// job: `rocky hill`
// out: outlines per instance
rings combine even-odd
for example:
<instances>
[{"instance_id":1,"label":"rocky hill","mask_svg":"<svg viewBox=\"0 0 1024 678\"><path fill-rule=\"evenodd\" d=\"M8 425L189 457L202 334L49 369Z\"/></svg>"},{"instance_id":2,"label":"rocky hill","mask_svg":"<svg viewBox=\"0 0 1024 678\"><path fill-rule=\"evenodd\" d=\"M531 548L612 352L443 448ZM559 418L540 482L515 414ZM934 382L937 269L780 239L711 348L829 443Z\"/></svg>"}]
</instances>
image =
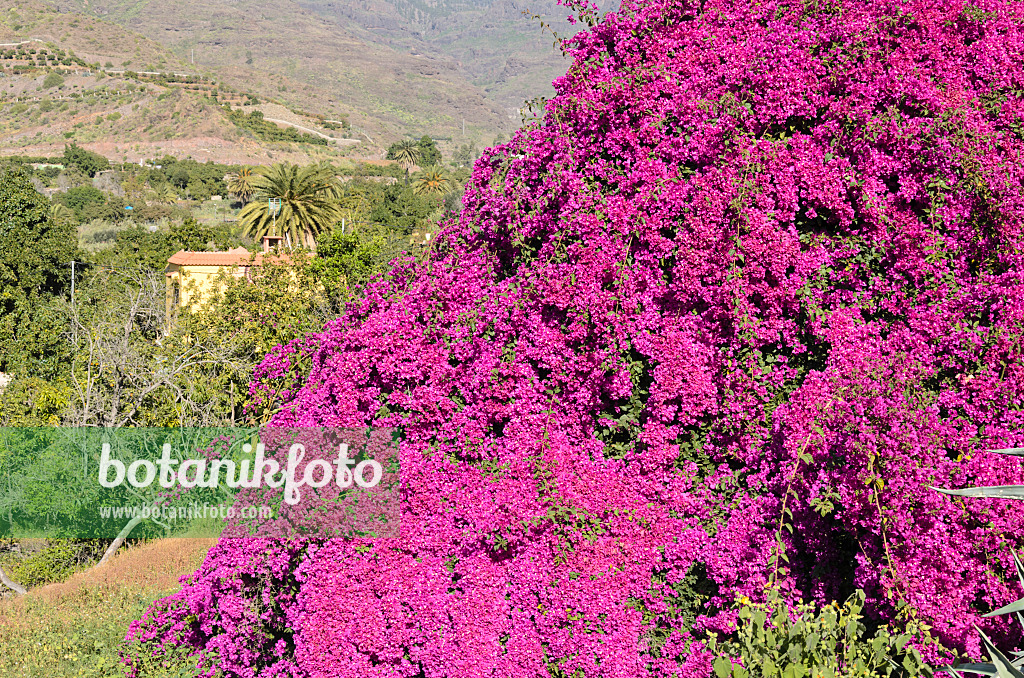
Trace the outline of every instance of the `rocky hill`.
<instances>
[{"instance_id":1,"label":"rocky hill","mask_svg":"<svg viewBox=\"0 0 1024 678\"><path fill-rule=\"evenodd\" d=\"M277 104L260 97L253 88L239 89L213 74L194 69L161 45L112 23L85 16L59 13L44 5L0 0L0 154L43 156L58 154L66 143L75 142L117 161L135 161L169 154L228 163L257 163L285 159L305 162L348 154L379 156L381 149L358 139L343 114L334 119Z\"/></svg>"},{"instance_id":2,"label":"rocky hill","mask_svg":"<svg viewBox=\"0 0 1024 678\"><path fill-rule=\"evenodd\" d=\"M538 21L525 17L514 0L477 0L470 2L409 3L402 0L365 0L343 3L324 0L259 0L243 3L233 0L163 3L146 0L48 0L55 11L85 14L121 25L159 43L196 69L211 69L226 81L245 85L288 104L329 116L346 115L362 131L392 140L405 134L462 137L487 144L499 133L506 133L520 122L518 111L524 100L550 92L550 81L567 66Z\"/></svg>"}]
</instances>

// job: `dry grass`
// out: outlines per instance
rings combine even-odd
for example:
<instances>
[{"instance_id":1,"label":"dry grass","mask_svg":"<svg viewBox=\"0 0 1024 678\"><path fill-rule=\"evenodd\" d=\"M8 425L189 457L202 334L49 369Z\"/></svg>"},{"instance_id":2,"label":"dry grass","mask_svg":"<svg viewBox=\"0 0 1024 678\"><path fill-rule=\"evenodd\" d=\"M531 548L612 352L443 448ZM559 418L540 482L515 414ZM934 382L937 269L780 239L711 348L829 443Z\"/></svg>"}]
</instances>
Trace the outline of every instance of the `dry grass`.
<instances>
[{"instance_id":1,"label":"dry grass","mask_svg":"<svg viewBox=\"0 0 1024 678\"><path fill-rule=\"evenodd\" d=\"M196 571L215 539L176 538L155 541L127 549L103 566L78 573L65 582L40 587L19 598L9 598L0 602L0 678L47 678L124 676L118 656L129 624L140 616L152 601L178 590L180 577Z\"/></svg>"}]
</instances>

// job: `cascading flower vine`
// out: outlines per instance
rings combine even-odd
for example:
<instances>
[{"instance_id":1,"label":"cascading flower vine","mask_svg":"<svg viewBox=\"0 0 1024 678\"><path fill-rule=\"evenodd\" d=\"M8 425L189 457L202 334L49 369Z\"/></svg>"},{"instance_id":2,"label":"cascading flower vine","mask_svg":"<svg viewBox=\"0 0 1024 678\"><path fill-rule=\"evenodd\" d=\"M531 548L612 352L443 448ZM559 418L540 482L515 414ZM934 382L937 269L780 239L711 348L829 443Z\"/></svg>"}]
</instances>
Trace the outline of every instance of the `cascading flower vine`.
<instances>
[{"instance_id":1,"label":"cascading flower vine","mask_svg":"<svg viewBox=\"0 0 1024 678\"><path fill-rule=\"evenodd\" d=\"M1016 596L1007 547L1024 543L1024 516L996 500L961 502L928 488L1021 483L1020 463L980 451L1022 444L1024 291L1021 224L1024 213L1024 4L1008 0L630 0L565 45L574 62L539 119L477 161L458 221L447 225L426 262L402 262L323 332L278 348L258 368L252 390L281 426L401 426L402 538L218 545L181 592L160 603L131 632L143 642L184 642L215 650L206 668L231 676L707 676L706 633L728 627L734 596L761 597L770 583L793 599L831 601L863 588L874 619L891 621L903 603L948 646L978 656L975 622L1001 642L1017 641L1006 621L978 616Z\"/></svg>"}]
</instances>

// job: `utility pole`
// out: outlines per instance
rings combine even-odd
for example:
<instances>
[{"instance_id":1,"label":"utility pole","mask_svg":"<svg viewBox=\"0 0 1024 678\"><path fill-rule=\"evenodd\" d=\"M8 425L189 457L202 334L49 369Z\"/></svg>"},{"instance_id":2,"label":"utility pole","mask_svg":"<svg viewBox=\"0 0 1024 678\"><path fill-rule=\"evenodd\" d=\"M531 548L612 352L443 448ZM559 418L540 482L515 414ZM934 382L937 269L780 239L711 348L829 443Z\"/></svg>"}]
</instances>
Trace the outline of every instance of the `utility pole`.
<instances>
[{"instance_id":1,"label":"utility pole","mask_svg":"<svg viewBox=\"0 0 1024 678\"><path fill-rule=\"evenodd\" d=\"M77 319L74 313L75 307L74 303L75 287L75 261L71 261L71 305L73 320L72 331L73 339L77 344Z\"/></svg>"},{"instance_id":2,"label":"utility pole","mask_svg":"<svg viewBox=\"0 0 1024 678\"><path fill-rule=\"evenodd\" d=\"M276 217L281 209L282 200L279 198L268 198L268 209L273 217L273 233L276 238L278 234L276 227ZM290 250L290 237L288 243Z\"/></svg>"}]
</instances>

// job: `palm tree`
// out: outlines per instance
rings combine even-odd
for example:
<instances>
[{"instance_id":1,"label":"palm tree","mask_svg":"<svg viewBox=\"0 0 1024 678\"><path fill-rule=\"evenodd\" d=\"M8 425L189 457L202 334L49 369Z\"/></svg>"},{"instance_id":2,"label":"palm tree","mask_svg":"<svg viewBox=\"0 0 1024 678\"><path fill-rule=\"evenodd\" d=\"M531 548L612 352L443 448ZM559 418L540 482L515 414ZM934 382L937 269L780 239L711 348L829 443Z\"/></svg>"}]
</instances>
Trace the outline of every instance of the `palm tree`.
<instances>
[{"instance_id":1,"label":"palm tree","mask_svg":"<svg viewBox=\"0 0 1024 678\"><path fill-rule=\"evenodd\" d=\"M249 166L245 166L240 169L238 173L229 174L225 177L228 190L234 195L244 204L247 204L252 198L254 194L254 182L256 175L253 167Z\"/></svg>"},{"instance_id":2,"label":"palm tree","mask_svg":"<svg viewBox=\"0 0 1024 678\"><path fill-rule=\"evenodd\" d=\"M337 222L342 213L336 201L340 193L340 185L333 169L329 165L323 164L301 167L287 163L280 163L267 168L259 168L253 178L253 200L238 214L243 233L257 240L269 235L284 237L290 246L294 244L313 248L317 235L328 230ZM270 199L280 199L280 208L276 216L272 213L268 203Z\"/></svg>"},{"instance_id":3,"label":"palm tree","mask_svg":"<svg viewBox=\"0 0 1024 678\"><path fill-rule=\"evenodd\" d=\"M420 158L420 149L418 143L411 140L402 140L391 146L389 150L389 155L400 163L407 171L412 167L416 165Z\"/></svg>"},{"instance_id":4,"label":"palm tree","mask_svg":"<svg viewBox=\"0 0 1024 678\"><path fill-rule=\"evenodd\" d=\"M170 204L176 202L177 196L169 183L163 183L155 186L152 192L152 199L159 204Z\"/></svg>"},{"instance_id":5,"label":"palm tree","mask_svg":"<svg viewBox=\"0 0 1024 678\"><path fill-rule=\"evenodd\" d=\"M67 206L61 203L54 203L50 209L50 217L52 222L60 224L73 221L75 218L75 213Z\"/></svg>"},{"instance_id":6,"label":"palm tree","mask_svg":"<svg viewBox=\"0 0 1024 678\"><path fill-rule=\"evenodd\" d=\"M442 196L451 192L453 188L453 183L444 170L440 167L435 165L427 168L416 174L412 186L413 190L417 195Z\"/></svg>"}]
</instances>

